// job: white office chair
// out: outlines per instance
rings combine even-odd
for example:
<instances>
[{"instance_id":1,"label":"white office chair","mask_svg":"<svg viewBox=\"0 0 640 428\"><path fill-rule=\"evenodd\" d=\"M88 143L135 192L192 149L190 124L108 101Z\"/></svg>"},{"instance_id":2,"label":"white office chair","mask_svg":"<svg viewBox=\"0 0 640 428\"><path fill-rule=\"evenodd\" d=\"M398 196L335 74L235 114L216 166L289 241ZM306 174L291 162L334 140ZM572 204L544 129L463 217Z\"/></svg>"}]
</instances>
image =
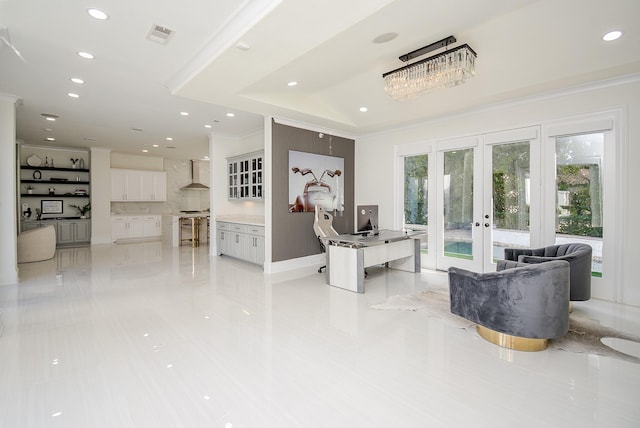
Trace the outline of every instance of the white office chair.
<instances>
[{"instance_id":1,"label":"white office chair","mask_svg":"<svg viewBox=\"0 0 640 428\"><path fill-rule=\"evenodd\" d=\"M325 241L321 238L326 238L339 235L337 231L334 229L332 224L333 220L333 216L325 211L324 208L315 205L315 212L314 223L313 228L315 233L318 238L321 248L322 252L326 252ZM318 273L321 273L324 268L326 268L326 264L318 269Z\"/></svg>"}]
</instances>

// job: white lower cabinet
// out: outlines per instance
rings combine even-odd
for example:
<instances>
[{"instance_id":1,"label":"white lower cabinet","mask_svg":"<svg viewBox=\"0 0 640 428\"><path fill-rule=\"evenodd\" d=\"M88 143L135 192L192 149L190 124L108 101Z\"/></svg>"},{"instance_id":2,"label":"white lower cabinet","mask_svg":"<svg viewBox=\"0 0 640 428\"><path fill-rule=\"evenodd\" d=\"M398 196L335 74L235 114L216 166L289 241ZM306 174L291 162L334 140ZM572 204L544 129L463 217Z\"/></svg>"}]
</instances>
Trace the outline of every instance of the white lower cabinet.
<instances>
[{"instance_id":1,"label":"white lower cabinet","mask_svg":"<svg viewBox=\"0 0 640 428\"><path fill-rule=\"evenodd\" d=\"M264 227L237 223L223 222L216 222L216 244L219 255L226 255L260 265L264 265Z\"/></svg>"},{"instance_id":2,"label":"white lower cabinet","mask_svg":"<svg viewBox=\"0 0 640 428\"><path fill-rule=\"evenodd\" d=\"M229 230L229 223L217 222L216 233L216 242L217 250L220 255L225 254L229 254L230 250L231 234Z\"/></svg>"},{"instance_id":3,"label":"white lower cabinet","mask_svg":"<svg viewBox=\"0 0 640 428\"><path fill-rule=\"evenodd\" d=\"M265 258L264 254L265 252L264 227L252 226L248 226L248 237L249 239L247 243L248 255L248 260L254 263L262 265L264 264Z\"/></svg>"},{"instance_id":4,"label":"white lower cabinet","mask_svg":"<svg viewBox=\"0 0 640 428\"><path fill-rule=\"evenodd\" d=\"M116 215L112 215L112 241L135 239L145 239L160 238L162 234L162 223L160 215L142 215L138 216Z\"/></svg>"}]
</instances>

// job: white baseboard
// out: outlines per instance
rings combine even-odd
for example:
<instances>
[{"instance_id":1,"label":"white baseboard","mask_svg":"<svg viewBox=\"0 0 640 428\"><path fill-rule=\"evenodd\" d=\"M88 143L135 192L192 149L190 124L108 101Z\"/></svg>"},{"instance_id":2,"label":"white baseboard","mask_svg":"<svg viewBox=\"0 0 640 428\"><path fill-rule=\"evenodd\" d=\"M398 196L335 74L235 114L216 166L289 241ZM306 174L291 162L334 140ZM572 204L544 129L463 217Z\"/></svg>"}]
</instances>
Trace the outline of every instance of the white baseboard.
<instances>
[{"instance_id":1,"label":"white baseboard","mask_svg":"<svg viewBox=\"0 0 640 428\"><path fill-rule=\"evenodd\" d=\"M326 258L324 253L315 255L292 259L279 262L265 263L264 266L264 273L271 274L296 270L301 269L310 268L312 267L316 269L320 266L324 265Z\"/></svg>"}]
</instances>

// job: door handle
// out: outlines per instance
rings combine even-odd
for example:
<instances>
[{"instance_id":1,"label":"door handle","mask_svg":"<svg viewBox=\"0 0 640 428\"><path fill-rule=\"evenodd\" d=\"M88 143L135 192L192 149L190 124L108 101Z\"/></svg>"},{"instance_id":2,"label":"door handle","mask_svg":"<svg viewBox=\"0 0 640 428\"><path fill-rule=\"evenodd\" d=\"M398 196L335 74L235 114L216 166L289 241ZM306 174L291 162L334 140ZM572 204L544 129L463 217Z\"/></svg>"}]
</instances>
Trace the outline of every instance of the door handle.
<instances>
[{"instance_id":1,"label":"door handle","mask_svg":"<svg viewBox=\"0 0 640 428\"><path fill-rule=\"evenodd\" d=\"M477 222L475 224L476 227L480 226L480 224L481 223Z\"/></svg>"},{"instance_id":2,"label":"door handle","mask_svg":"<svg viewBox=\"0 0 640 428\"><path fill-rule=\"evenodd\" d=\"M485 227L489 227L489 223L485 223L484 225Z\"/></svg>"}]
</instances>

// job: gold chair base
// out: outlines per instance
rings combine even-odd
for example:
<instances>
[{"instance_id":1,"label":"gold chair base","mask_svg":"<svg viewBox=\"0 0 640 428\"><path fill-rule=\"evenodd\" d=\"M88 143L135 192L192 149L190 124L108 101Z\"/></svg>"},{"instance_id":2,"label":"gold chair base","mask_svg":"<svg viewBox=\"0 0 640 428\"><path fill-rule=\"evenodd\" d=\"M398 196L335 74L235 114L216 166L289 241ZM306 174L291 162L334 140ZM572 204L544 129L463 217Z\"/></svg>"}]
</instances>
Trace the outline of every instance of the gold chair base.
<instances>
[{"instance_id":1,"label":"gold chair base","mask_svg":"<svg viewBox=\"0 0 640 428\"><path fill-rule=\"evenodd\" d=\"M478 325L477 324L476 329L479 335L484 339L499 346L520 351L541 351L546 349L548 345L548 339L537 339L514 336L498 332L488 328Z\"/></svg>"}]
</instances>

